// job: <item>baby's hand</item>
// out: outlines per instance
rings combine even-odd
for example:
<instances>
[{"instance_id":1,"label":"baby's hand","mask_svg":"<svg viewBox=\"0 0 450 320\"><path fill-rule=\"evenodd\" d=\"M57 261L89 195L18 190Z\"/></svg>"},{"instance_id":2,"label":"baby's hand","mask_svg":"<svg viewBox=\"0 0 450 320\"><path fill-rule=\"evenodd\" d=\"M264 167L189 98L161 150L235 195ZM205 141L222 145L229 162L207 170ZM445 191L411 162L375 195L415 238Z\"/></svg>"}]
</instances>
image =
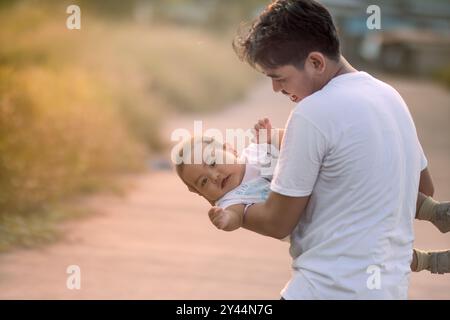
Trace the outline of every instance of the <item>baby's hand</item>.
<instances>
[{"instance_id":1,"label":"baby's hand","mask_svg":"<svg viewBox=\"0 0 450 320\"><path fill-rule=\"evenodd\" d=\"M208 214L211 221L218 229L226 231L232 231L237 229L241 227L242 223L242 219L238 213L234 211L220 208L220 207L213 206L209 211Z\"/></svg>"},{"instance_id":2,"label":"baby's hand","mask_svg":"<svg viewBox=\"0 0 450 320\"><path fill-rule=\"evenodd\" d=\"M265 119L261 119L254 125L256 140L257 143L266 143L271 144L271 136L272 126L270 120L267 118L263 118ZM266 134L265 141L260 141L260 138L265 139L262 131L261 134L263 136L260 137L260 130L262 130L262 129L266 130Z\"/></svg>"}]
</instances>

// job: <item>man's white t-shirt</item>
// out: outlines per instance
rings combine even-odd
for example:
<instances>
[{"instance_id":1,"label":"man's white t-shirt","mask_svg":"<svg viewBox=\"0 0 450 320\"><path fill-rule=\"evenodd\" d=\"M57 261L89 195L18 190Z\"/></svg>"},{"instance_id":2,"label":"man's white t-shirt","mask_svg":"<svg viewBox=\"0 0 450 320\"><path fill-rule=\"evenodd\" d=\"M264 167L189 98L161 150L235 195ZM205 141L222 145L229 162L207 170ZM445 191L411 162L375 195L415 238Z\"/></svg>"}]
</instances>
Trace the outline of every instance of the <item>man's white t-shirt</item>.
<instances>
[{"instance_id":1,"label":"man's white t-shirt","mask_svg":"<svg viewBox=\"0 0 450 320\"><path fill-rule=\"evenodd\" d=\"M308 205L291 237L290 253L292 257L293 276L281 293L285 299L406 299L409 284L410 264L412 258L413 228L420 174L427 164L412 118L404 101L395 89L364 72L354 72L335 77L322 89L302 100L290 114L278 162L271 185L271 190L280 194L293 197L310 196Z\"/></svg>"}]
</instances>

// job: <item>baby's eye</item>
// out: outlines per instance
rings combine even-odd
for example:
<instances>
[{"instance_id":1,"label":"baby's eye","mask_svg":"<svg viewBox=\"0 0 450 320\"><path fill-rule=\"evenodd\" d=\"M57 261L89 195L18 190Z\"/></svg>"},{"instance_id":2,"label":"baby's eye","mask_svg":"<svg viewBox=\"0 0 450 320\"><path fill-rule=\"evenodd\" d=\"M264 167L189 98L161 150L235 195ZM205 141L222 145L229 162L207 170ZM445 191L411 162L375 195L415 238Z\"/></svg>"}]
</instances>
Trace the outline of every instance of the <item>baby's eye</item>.
<instances>
[{"instance_id":1,"label":"baby's eye","mask_svg":"<svg viewBox=\"0 0 450 320\"><path fill-rule=\"evenodd\" d=\"M201 187L204 187L207 182L207 178L203 178L201 182Z\"/></svg>"}]
</instances>

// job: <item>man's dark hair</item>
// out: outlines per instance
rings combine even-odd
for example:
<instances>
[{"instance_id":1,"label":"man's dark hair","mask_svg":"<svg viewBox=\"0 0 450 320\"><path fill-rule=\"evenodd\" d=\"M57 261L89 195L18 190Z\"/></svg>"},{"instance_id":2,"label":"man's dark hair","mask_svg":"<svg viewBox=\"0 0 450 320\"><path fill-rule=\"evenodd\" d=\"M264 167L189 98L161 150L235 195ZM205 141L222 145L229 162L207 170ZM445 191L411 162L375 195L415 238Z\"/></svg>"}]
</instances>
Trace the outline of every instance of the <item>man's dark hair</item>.
<instances>
[{"instance_id":1,"label":"man's dark hair","mask_svg":"<svg viewBox=\"0 0 450 320\"><path fill-rule=\"evenodd\" d=\"M233 48L239 58L254 67L258 65L267 68L274 68L286 65L293 65L299 69L303 68L304 62L310 52L315 51L321 52L329 58L338 61L340 56L339 40L336 29L331 16L327 9L316 1L308 0L278 0L271 3L252 24L249 30L245 31L241 29L233 42Z\"/></svg>"}]
</instances>

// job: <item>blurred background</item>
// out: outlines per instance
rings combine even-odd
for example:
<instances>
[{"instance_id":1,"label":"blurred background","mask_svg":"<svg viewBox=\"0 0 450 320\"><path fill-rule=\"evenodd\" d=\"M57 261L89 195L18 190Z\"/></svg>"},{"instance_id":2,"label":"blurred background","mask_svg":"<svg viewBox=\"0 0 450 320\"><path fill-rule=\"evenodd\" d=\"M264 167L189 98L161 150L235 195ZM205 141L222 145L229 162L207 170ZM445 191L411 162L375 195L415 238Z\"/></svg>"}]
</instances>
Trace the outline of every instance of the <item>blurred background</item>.
<instances>
[{"instance_id":1,"label":"blurred background","mask_svg":"<svg viewBox=\"0 0 450 320\"><path fill-rule=\"evenodd\" d=\"M207 203L189 194L176 178L169 163L170 133L177 128L192 129L194 120L203 120L206 128L249 128L257 118L269 116L276 126L283 126L293 105L272 93L269 81L237 59L230 44L241 22L253 20L269 2L261 0L171 0L21 1L1 0L0 5L0 298L141 298L145 299L196 298L278 298L278 292L289 278L289 261L286 245L243 231L232 235L217 233L206 219ZM368 71L397 88L410 107L436 183L436 199L450 199L450 129L450 3L446 0L392 0L388 1L322 0L332 13L339 30L343 54L356 68ZM450 279L431 275L413 275L412 298L450 298ZM417 229L418 244L442 249L450 247L450 239L425 223L419 223ZM71 264L81 265L86 279L84 289L76 292L67 289L65 268ZM66 29L67 8L72 3L81 8L81 30ZM366 8L373 3L381 8L381 30L368 30Z\"/></svg>"}]
</instances>

